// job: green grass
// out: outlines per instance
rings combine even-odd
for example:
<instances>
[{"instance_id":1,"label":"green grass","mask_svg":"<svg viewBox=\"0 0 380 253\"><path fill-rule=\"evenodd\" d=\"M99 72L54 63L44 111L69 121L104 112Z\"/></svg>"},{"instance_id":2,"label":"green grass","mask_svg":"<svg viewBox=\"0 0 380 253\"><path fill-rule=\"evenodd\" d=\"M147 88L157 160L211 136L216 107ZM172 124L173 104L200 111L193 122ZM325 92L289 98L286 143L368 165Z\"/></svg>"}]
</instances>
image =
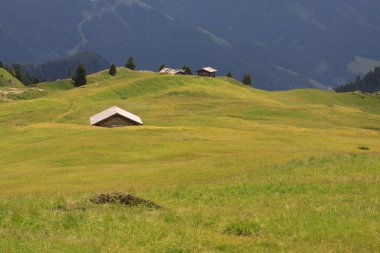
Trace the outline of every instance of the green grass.
<instances>
[{"instance_id":1,"label":"green grass","mask_svg":"<svg viewBox=\"0 0 380 253\"><path fill-rule=\"evenodd\" d=\"M69 79L64 79L66 80L58 80L54 82L45 82L36 84L36 88L37 87L41 89L45 89L48 90L52 92L54 91L58 91L69 90L75 88L75 87Z\"/></svg>"},{"instance_id":2,"label":"green grass","mask_svg":"<svg viewBox=\"0 0 380 253\"><path fill-rule=\"evenodd\" d=\"M0 252L272 252L285 251L308 252L376 252L380 246L380 216L379 212L380 180L380 96L359 96L353 93L341 94L316 90L296 90L284 92L267 92L246 87L226 78L210 79L197 77L161 75L118 69L118 75L112 78L104 71L89 77L89 84L81 88L73 88L68 81L41 84L49 93L45 97L22 101L13 101L0 104ZM113 105L117 105L142 117L145 126L114 129L88 127L90 116ZM160 209L141 207L129 208L118 204L96 205L88 201L97 192L124 191L154 202L164 208Z\"/></svg>"}]
</instances>

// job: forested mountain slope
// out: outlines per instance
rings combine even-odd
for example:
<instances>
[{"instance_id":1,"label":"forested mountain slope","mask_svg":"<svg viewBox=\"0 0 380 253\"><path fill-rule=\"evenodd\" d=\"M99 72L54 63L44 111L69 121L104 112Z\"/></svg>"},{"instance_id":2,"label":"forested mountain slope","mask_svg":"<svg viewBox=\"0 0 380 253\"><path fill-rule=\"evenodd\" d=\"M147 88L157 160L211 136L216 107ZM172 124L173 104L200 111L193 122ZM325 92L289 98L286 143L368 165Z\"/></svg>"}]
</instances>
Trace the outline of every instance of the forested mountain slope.
<instances>
[{"instance_id":1,"label":"forested mountain slope","mask_svg":"<svg viewBox=\"0 0 380 253\"><path fill-rule=\"evenodd\" d=\"M376 68L368 73L362 78L359 75L356 79L355 82L351 82L344 85L340 86L335 89L338 93L339 92L362 91L371 93L375 92L380 91L380 66Z\"/></svg>"},{"instance_id":2,"label":"forested mountain slope","mask_svg":"<svg viewBox=\"0 0 380 253\"><path fill-rule=\"evenodd\" d=\"M239 80L244 73L251 73L253 80L257 87L268 89L284 89L302 87L312 87L325 88L334 86L352 79L358 74L363 74L380 64L380 29L378 25L380 21L377 11L380 7L380 2L373 0L363 1L343 0L331 1L271 0L265 1L253 0L226 1L198 0L187 1L181 0L91 0L46 1L42 0L3 0L0 12L0 60L8 62L27 61L35 63L60 58L82 51L95 51L110 61L122 65L130 54L135 56L139 68L156 70L161 63L175 67L182 67L185 63L195 69L209 64L219 69L221 74L231 71Z\"/></svg>"}]
</instances>

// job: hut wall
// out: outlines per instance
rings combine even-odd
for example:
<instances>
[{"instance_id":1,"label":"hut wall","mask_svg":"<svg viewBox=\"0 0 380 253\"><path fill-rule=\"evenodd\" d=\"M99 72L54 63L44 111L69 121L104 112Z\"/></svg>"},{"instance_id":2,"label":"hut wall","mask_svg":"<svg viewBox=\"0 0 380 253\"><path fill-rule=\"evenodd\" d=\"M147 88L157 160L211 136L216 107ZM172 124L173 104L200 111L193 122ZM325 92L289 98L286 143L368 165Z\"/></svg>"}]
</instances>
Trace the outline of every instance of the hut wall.
<instances>
[{"instance_id":1,"label":"hut wall","mask_svg":"<svg viewBox=\"0 0 380 253\"><path fill-rule=\"evenodd\" d=\"M216 76L215 73L211 73L204 70L200 70L202 71L198 71L198 76L210 77L214 77Z\"/></svg>"},{"instance_id":2,"label":"hut wall","mask_svg":"<svg viewBox=\"0 0 380 253\"><path fill-rule=\"evenodd\" d=\"M199 76L203 76L208 77L210 76L210 73L205 71L199 71L198 74Z\"/></svg>"},{"instance_id":3,"label":"hut wall","mask_svg":"<svg viewBox=\"0 0 380 253\"><path fill-rule=\"evenodd\" d=\"M111 127L109 128L115 127L119 127L128 126L139 125L134 122L118 115L116 115L114 116L109 118L97 124L97 126L104 127Z\"/></svg>"}]
</instances>

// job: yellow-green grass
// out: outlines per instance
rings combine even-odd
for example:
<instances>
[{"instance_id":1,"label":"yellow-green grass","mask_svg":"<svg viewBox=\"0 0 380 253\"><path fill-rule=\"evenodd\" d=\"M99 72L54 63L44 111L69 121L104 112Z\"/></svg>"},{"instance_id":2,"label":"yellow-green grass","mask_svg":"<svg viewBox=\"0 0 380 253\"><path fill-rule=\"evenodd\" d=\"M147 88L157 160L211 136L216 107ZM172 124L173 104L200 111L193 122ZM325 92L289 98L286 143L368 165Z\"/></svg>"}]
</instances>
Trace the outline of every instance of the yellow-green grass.
<instances>
[{"instance_id":1,"label":"yellow-green grass","mask_svg":"<svg viewBox=\"0 0 380 253\"><path fill-rule=\"evenodd\" d=\"M42 85L51 92L42 98L25 101L13 101L0 104L0 252L212 252L300 251L363 252L377 251L380 246L379 196L380 192L380 97L350 93L344 94L315 90L297 90L282 92L269 92L253 89L226 78L213 79L185 76L173 76L143 72L134 72L119 68L117 77L110 77L105 70L89 77L89 85L74 89L67 80ZM155 202L164 208L153 211L144 207L130 208L117 205L97 206L87 203L84 208L76 208L75 203L85 201L96 192L125 191ZM90 127L88 117L113 105L117 105L142 117L145 126L113 129Z\"/></svg>"}]
</instances>

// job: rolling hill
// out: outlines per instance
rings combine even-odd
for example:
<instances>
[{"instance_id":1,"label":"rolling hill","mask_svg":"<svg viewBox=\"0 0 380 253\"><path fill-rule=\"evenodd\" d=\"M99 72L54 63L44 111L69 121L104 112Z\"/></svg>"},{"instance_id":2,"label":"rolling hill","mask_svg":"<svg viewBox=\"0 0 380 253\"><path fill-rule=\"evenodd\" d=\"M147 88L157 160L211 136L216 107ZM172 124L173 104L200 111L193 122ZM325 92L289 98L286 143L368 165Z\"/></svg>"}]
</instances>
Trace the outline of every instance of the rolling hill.
<instances>
[{"instance_id":1,"label":"rolling hill","mask_svg":"<svg viewBox=\"0 0 380 253\"><path fill-rule=\"evenodd\" d=\"M4 68L0 68L0 87L13 87L18 88L25 87L22 83L5 70Z\"/></svg>"},{"instance_id":2,"label":"rolling hill","mask_svg":"<svg viewBox=\"0 0 380 253\"><path fill-rule=\"evenodd\" d=\"M376 251L379 247L379 215L378 211L380 151L380 96L309 89L271 92L250 88L228 78L204 78L192 76L174 76L118 68L118 74L113 77L103 71L88 77L89 84L74 89L69 80L38 84L39 88L50 91L45 96L25 101L0 102L0 252L36 251L85 252L183 252L322 251ZM89 117L113 105L123 108L142 117L145 126L108 129L89 126ZM97 205L87 201L97 192L128 192L159 204L163 209L154 209L142 206L130 208L115 204Z\"/></svg>"},{"instance_id":3,"label":"rolling hill","mask_svg":"<svg viewBox=\"0 0 380 253\"><path fill-rule=\"evenodd\" d=\"M380 38L379 16L376 10L380 8L380 1L372 0L363 1L343 0L330 1L322 0L318 2L299 0L266 1L250 0L229 1L195 0L190 1L178 0L67 0L36 0L32 3L28 0L3 0L0 12L0 60L7 62L29 62L36 64L50 60L55 60L83 51L95 51L110 61L122 65L130 55L135 56L139 69L156 70L161 63L173 67L182 67L185 63L195 69L208 65L214 66L223 75L229 71L239 80L246 72L251 74L256 87L272 90L307 87L322 88L334 87L353 79L359 74L364 74L380 64L380 47L378 42Z\"/></svg>"}]
</instances>

